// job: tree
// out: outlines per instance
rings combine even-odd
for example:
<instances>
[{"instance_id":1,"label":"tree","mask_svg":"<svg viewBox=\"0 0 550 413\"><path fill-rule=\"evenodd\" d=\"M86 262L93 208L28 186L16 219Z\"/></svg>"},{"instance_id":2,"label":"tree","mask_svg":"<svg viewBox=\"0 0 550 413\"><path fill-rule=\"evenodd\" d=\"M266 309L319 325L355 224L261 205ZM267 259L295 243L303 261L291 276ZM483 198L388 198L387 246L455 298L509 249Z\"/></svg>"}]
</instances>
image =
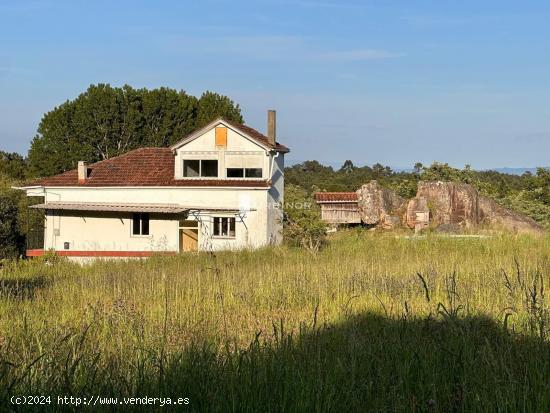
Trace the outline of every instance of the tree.
<instances>
[{"instance_id":1,"label":"tree","mask_svg":"<svg viewBox=\"0 0 550 413\"><path fill-rule=\"evenodd\" d=\"M206 92L198 99L183 92L168 88L150 90L144 89L134 89L126 84L123 88L113 87L108 84L92 85L75 99L64 103L45 114L39 125L37 133L32 142L28 157L30 168L34 176L48 176L74 168L78 160L93 162L110 158L139 147L148 146L167 146L181 139L199 126L203 125L220 116L239 123L243 121L239 106L225 96L210 92Z\"/></svg>"},{"instance_id":2,"label":"tree","mask_svg":"<svg viewBox=\"0 0 550 413\"><path fill-rule=\"evenodd\" d=\"M346 160L340 169L340 172L349 173L354 172L352 171L356 168L351 160Z\"/></svg>"},{"instance_id":3,"label":"tree","mask_svg":"<svg viewBox=\"0 0 550 413\"><path fill-rule=\"evenodd\" d=\"M313 253L318 251L325 241L327 228L325 223L321 220L319 207L303 188L293 185L287 185L285 189L285 199L284 212L283 233L285 240L292 245L302 247Z\"/></svg>"},{"instance_id":4,"label":"tree","mask_svg":"<svg viewBox=\"0 0 550 413\"><path fill-rule=\"evenodd\" d=\"M148 146L161 147L168 146L180 140L193 131L196 127L196 121L198 109L198 100L193 96L188 95L182 91L178 92L172 89L164 88L152 90L144 93L142 103L145 133ZM217 115L213 114L209 121L213 119Z\"/></svg>"},{"instance_id":5,"label":"tree","mask_svg":"<svg viewBox=\"0 0 550 413\"><path fill-rule=\"evenodd\" d=\"M223 117L227 120L239 123L244 123L239 105L234 103L231 99L226 96L221 95L209 91L205 91L200 98L198 102L198 110L196 122L196 126L200 127L205 125L217 117Z\"/></svg>"},{"instance_id":6,"label":"tree","mask_svg":"<svg viewBox=\"0 0 550 413\"><path fill-rule=\"evenodd\" d=\"M0 150L0 176L7 180L12 180L16 181L25 179L26 175L26 169L27 165L26 161L20 154L16 153L8 153Z\"/></svg>"},{"instance_id":7,"label":"tree","mask_svg":"<svg viewBox=\"0 0 550 413\"><path fill-rule=\"evenodd\" d=\"M17 200L11 191L0 191L0 259L10 258L14 258L20 255L23 250L24 238L20 230L18 223L18 211Z\"/></svg>"}]
</instances>

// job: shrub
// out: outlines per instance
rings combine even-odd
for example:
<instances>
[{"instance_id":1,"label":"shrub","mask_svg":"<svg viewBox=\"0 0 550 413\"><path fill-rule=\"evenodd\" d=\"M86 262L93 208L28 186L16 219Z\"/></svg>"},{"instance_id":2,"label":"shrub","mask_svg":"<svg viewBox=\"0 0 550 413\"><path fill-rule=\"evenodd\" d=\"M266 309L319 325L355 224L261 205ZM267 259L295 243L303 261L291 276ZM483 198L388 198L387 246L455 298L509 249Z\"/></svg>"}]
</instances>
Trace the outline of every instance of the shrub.
<instances>
[{"instance_id":1,"label":"shrub","mask_svg":"<svg viewBox=\"0 0 550 413\"><path fill-rule=\"evenodd\" d=\"M18 205L16 197L11 191L0 191L0 259L17 257L22 252L24 245L24 238L21 233L18 221Z\"/></svg>"},{"instance_id":2,"label":"shrub","mask_svg":"<svg viewBox=\"0 0 550 413\"><path fill-rule=\"evenodd\" d=\"M304 247L311 252L317 252L321 247L325 241L327 228L325 223L321 220L320 209L312 198L307 193L304 189L294 185L288 185L285 189L284 220L283 234L286 241L292 245Z\"/></svg>"}]
</instances>

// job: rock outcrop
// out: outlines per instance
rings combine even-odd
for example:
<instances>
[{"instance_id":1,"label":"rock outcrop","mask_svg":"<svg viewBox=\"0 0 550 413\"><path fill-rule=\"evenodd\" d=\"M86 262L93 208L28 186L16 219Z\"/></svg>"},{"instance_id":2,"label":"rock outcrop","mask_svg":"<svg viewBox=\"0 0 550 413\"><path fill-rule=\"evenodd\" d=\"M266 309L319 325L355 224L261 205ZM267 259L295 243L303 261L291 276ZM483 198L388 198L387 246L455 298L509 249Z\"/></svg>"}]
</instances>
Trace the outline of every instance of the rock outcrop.
<instances>
[{"instance_id":1,"label":"rock outcrop","mask_svg":"<svg viewBox=\"0 0 550 413\"><path fill-rule=\"evenodd\" d=\"M383 228L389 229L401 226L401 210L405 208L406 200L398 195L394 192L386 188L382 187L374 180L364 185L357 191L358 199L358 206L362 222L369 225L378 225Z\"/></svg>"},{"instance_id":2,"label":"rock outcrop","mask_svg":"<svg viewBox=\"0 0 550 413\"><path fill-rule=\"evenodd\" d=\"M543 232L542 228L532 219L524 215L512 211L499 205L491 199L481 195L472 185L462 183L434 181L419 181L416 197L408 201L391 190L380 186L375 179L357 190L358 210L362 223L385 229L391 229L401 227L407 227L419 232L429 227L441 232L460 232L465 229L471 229L483 227L506 230L516 233L527 233L538 234Z\"/></svg>"},{"instance_id":3,"label":"rock outcrop","mask_svg":"<svg viewBox=\"0 0 550 413\"><path fill-rule=\"evenodd\" d=\"M496 229L503 229L517 233L524 233L539 234L543 233L542 227L535 221L531 218L523 214L517 213L499 205L493 200L484 196L480 196L479 201L480 223Z\"/></svg>"},{"instance_id":4,"label":"rock outcrop","mask_svg":"<svg viewBox=\"0 0 550 413\"><path fill-rule=\"evenodd\" d=\"M438 226L444 224L453 224L465 228L469 228L478 225L479 221L479 213L478 202L479 196L477 190L469 184L450 182L430 181L419 182L416 197L418 199L426 199L428 207L430 211L430 220L433 226Z\"/></svg>"},{"instance_id":5,"label":"rock outcrop","mask_svg":"<svg viewBox=\"0 0 550 413\"><path fill-rule=\"evenodd\" d=\"M422 205L425 199L429 212L430 225L436 228L472 228L480 226L502 229L518 233L541 233L542 229L534 220L526 216L512 211L499 205L491 199L481 195L473 186L463 183L426 181L428 182L419 182L416 198L410 201L406 218L406 222L409 227L415 227L416 222L411 218L412 212L416 210L417 205Z\"/></svg>"}]
</instances>

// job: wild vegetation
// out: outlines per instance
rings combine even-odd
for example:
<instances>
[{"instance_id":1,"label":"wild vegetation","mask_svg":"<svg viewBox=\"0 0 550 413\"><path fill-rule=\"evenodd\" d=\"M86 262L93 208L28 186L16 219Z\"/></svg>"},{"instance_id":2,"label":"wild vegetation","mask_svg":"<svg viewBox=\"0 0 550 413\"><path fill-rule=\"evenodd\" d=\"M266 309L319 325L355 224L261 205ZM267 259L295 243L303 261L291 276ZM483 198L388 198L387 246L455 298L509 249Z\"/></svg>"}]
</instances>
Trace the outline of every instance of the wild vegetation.
<instances>
[{"instance_id":1,"label":"wild vegetation","mask_svg":"<svg viewBox=\"0 0 550 413\"><path fill-rule=\"evenodd\" d=\"M550 401L550 315L546 290L550 273L550 239L508 236L473 239L431 237L412 239L356 230L337 234L317 255L286 246L255 251L158 257L148 260L124 262L98 262L83 267L51 256L36 260L5 263L0 272L0 399L15 394L189 397L189 411L494 411L546 411Z\"/></svg>"}]
</instances>

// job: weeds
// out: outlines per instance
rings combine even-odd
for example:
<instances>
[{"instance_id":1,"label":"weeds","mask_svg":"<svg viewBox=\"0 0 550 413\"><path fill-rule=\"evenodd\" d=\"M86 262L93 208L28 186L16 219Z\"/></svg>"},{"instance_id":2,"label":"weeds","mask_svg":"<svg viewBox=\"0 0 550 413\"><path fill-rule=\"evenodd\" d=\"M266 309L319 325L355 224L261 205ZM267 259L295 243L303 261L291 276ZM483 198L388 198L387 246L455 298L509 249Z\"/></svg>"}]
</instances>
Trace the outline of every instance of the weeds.
<instances>
[{"instance_id":1,"label":"weeds","mask_svg":"<svg viewBox=\"0 0 550 413\"><path fill-rule=\"evenodd\" d=\"M4 263L0 277L13 285L32 285L32 294L9 291L0 297L0 401L14 394L149 396L173 395L191 398L191 411L493 411L543 411L550 403L549 316L547 298L549 238L507 237L464 241L431 237L414 241L356 232L339 234L315 256L297 249L275 248L254 251L162 257L125 262L99 262L82 267L63 260Z\"/></svg>"}]
</instances>

